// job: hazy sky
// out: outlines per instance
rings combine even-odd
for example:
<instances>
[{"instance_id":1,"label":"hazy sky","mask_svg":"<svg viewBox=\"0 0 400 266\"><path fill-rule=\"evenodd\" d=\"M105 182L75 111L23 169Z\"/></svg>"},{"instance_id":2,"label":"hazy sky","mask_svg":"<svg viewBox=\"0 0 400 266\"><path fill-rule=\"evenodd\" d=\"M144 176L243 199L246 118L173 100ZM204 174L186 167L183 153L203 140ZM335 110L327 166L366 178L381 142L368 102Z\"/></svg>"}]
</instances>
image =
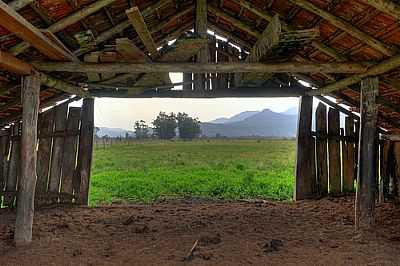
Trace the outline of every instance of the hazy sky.
<instances>
[{"instance_id":1,"label":"hazy sky","mask_svg":"<svg viewBox=\"0 0 400 266\"><path fill-rule=\"evenodd\" d=\"M116 127L131 130L136 120L144 120L150 124L155 118L160 111L168 112L184 112L205 122L221 117L229 117L244 111L258 111L267 108L277 112L282 112L292 107L298 106L298 98L231 98L209 99L174 99L170 98L156 99L147 98L145 99L126 99L104 98L96 98L95 103L95 126ZM182 81L182 74L174 73L170 73L171 81L175 83Z\"/></svg>"},{"instance_id":2,"label":"hazy sky","mask_svg":"<svg viewBox=\"0 0 400 266\"><path fill-rule=\"evenodd\" d=\"M124 99L96 98L95 103L95 126L116 127L126 129L132 129L134 121L142 119L150 123L157 115L161 111L168 112L185 112L194 117L198 117L201 121L206 122L219 117L227 117L232 116L243 111L256 111L268 108L274 111L281 112L298 105L298 98L240 98L212 99Z\"/></svg>"}]
</instances>

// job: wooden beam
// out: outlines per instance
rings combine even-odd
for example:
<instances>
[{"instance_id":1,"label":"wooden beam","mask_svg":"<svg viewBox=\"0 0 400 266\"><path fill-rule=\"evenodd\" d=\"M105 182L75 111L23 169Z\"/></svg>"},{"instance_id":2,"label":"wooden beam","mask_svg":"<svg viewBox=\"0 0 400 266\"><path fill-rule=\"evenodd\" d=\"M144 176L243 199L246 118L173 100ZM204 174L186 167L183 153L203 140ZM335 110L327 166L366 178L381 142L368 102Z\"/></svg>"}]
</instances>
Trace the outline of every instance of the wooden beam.
<instances>
[{"instance_id":1,"label":"wooden beam","mask_svg":"<svg viewBox=\"0 0 400 266\"><path fill-rule=\"evenodd\" d=\"M4 52L0 50L0 69L4 69L12 73L20 74L25 75L30 75L33 71L33 67L30 65L8 53Z\"/></svg>"},{"instance_id":2,"label":"wooden beam","mask_svg":"<svg viewBox=\"0 0 400 266\"><path fill-rule=\"evenodd\" d=\"M313 97L309 96L304 96L300 98L300 108L298 116L297 147L295 187L294 192L294 200L300 200L307 199L316 196L316 188L315 165L315 154L314 156L315 146L313 138L311 134L312 120Z\"/></svg>"},{"instance_id":3,"label":"wooden beam","mask_svg":"<svg viewBox=\"0 0 400 266\"><path fill-rule=\"evenodd\" d=\"M206 39L208 38L207 29L207 0L196 0L196 14L195 27L195 31L199 38ZM198 74L194 74L194 90L202 90L202 91L206 90L206 82L209 82L204 74L196 73ZM196 58L196 62L201 63L208 63L209 59L208 41L206 44L198 53Z\"/></svg>"},{"instance_id":4,"label":"wooden beam","mask_svg":"<svg viewBox=\"0 0 400 266\"><path fill-rule=\"evenodd\" d=\"M346 109L338 104L337 104L322 96L316 96L317 99L334 108L339 110L341 112L351 117L356 120L360 120L360 117L355 114L352 112Z\"/></svg>"},{"instance_id":5,"label":"wooden beam","mask_svg":"<svg viewBox=\"0 0 400 266\"><path fill-rule=\"evenodd\" d=\"M17 203L17 210L14 240L17 246L21 246L29 244L32 240L32 231L34 212L34 202L36 183L36 168L37 154L36 150L37 144L37 124L39 107L40 81L39 74L35 74L23 78L23 82L21 92L23 109L22 114L22 125L21 148L21 169L18 192Z\"/></svg>"},{"instance_id":6,"label":"wooden beam","mask_svg":"<svg viewBox=\"0 0 400 266\"><path fill-rule=\"evenodd\" d=\"M392 70L396 68L400 67L400 54L390 58L370 67L369 67L367 71L361 74L357 74L343 79L339 81L335 82L316 90L310 90L308 94L311 95L321 95L326 94L342 89L359 82L364 78L371 76L377 76L383 74Z\"/></svg>"},{"instance_id":7,"label":"wooden beam","mask_svg":"<svg viewBox=\"0 0 400 266\"><path fill-rule=\"evenodd\" d=\"M301 63L297 62L275 63L243 63L239 62L233 63L209 63L205 64L195 63L99 63L95 64L67 62L63 63L51 62L37 62L32 64L39 70L52 72L53 71L65 72L96 73L159 73L163 72L202 73L241 73L258 72L285 73L289 72L296 73L364 73L367 68L362 65L355 63Z\"/></svg>"},{"instance_id":8,"label":"wooden beam","mask_svg":"<svg viewBox=\"0 0 400 266\"><path fill-rule=\"evenodd\" d=\"M15 0L9 3L8 4L10 7L17 11L34 2L36 0Z\"/></svg>"},{"instance_id":9,"label":"wooden beam","mask_svg":"<svg viewBox=\"0 0 400 266\"><path fill-rule=\"evenodd\" d=\"M147 50L150 54L151 58L155 59L156 58L160 55L157 49L157 47L146 24L142 15L137 7L133 7L133 8L126 10L126 14L128 17L132 25L136 31L143 43Z\"/></svg>"},{"instance_id":10,"label":"wooden beam","mask_svg":"<svg viewBox=\"0 0 400 266\"><path fill-rule=\"evenodd\" d=\"M63 91L71 95L76 95L82 97L88 97L89 93L76 86L64 81L56 79L46 74L42 73L40 75L41 83L51 88L53 88L58 90Z\"/></svg>"},{"instance_id":11,"label":"wooden beam","mask_svg":"<svg viewBox=\"0 0 400 266\"><path fill-rule=\"evenodd\" d=\"M99 0L77 11L58 21L46 29L54 33L55 33L64 29L71 25L76 23L88 16L100 10L104 7L107 6L116 1L117 0ZM9 51L15 55L17 55L23 52L32 45L28 42L22 42L12 47Z\"/></svg>"},{"instance_id":12,"label":"wooden beam","mask_svg":"<svg viewBox=\"0 0 400 266\"><path fill-rule=\"evenodd\" d=\"M49 39L39 30L26 20L20 15L6 4L0 0L0 24L9 31L15 34L22 39L32 45L42 53L48 57L53 60L62 61L67 61L72 60L71 55L66 52L61 48L55 44Z\"/></svg>"},{"instance_id":13,"label":"wooden beam","mask_svg":"<svg viewBox=\"0 0 400 266\"><path fill-rule=\"evenodd\" d=\"M392 16L398 20L400 20L400 5L390 0L362 0L362 2L364 2L387 14Z\"/></svg>"},{"instance_id":14,"label":"wooden beam","mask_svg":"<svg viewBox=\"0 0 400 266\"><path fill-rule=\"evenodd\" d=\"M376 128L378 113L378 107L376 104L376 97L379 91L379 82L377 77L362 79L361 86L361 120L360 127L359 150L359 163L357 181L355 223L358 230L370 229L374 225L375 219L374 215L375 209L376 176L377 144L377 135Z\"/></svg>"},{"instance_id":15,"label":"wooden beam","mask_svg":"<svg viewBox=\"0 0 400 266\"><path fill-rule=\"evenodd\" d=\"M395 52L393 48L389 46L372 36L366 33L355 27L352 23L348 22L343 19L332 14L320 8L313 4L309 1L305 0L288 0L292 3L306 10L323 18L336 27L344 31L378 51L387 56L391 56L395 54Z\"/></svg>"}]
</instances>

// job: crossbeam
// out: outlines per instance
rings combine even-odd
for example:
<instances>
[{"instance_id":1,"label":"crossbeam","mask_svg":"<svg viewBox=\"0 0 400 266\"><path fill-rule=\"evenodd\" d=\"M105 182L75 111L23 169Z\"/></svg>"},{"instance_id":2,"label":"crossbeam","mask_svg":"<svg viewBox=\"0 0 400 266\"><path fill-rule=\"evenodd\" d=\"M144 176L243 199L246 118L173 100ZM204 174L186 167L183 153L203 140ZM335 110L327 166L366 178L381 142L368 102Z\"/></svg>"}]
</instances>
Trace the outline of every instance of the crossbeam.
<instances>
[{"instance_id":1,"label":"crossbeam","mask_svg":"<svg viewBox=\"0 0 400 266\"><path fill-rule=\"evenodd\" d=\"M231 63L146 63L86 63L64 62L34 62L33 64L38 70L53 72L51 71L78 73L164 73L171 72L194 73L245 73L258 72L281 73L363 73L368 69L361 64L355 63L311 63L297 62L275 63L243 63L239 62Z\"/></svg>"},{"instance_id":2,"label":"crossbeam","mask_svg":"<svg viewBox=\"0 0 400 266\"><path fill-rule=\"evenodd\" d=\"M4 52L0 50L0 69L4 69L12 73L27 75L31 74L33 71L33 67L30 65L19 59L8 53Z\"/></svg>"},{"instance_id":3,"label":"crossbeam","mask_svg":"<svg viewBox=\"0 0 400 266\"><path fill-rule=\"evenodd\" d=\"M24 18L2 1L0 1L0 25L16 35L25 41L31 44L43 54L53 60L64 61L73 60L72 55L63 50L62 48L55 44L40 31L30 23Z\"/></svg>"}]
</instances>

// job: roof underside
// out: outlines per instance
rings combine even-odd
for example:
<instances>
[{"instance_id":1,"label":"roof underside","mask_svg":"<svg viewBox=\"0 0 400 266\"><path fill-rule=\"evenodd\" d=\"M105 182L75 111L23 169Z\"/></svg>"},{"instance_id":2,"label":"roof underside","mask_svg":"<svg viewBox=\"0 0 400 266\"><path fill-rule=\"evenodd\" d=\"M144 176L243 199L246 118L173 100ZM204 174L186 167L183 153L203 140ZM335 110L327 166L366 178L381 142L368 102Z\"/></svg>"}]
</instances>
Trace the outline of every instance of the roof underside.
<instances>
[{"instance_id":1,"label":"roof underside","mask_svg":"<svg viewBox=\"0 0 400 266\"><path fill-rule=\"evenodd\" d=\"M298 30L315 28L319 29L318 46L313 41L297 49L290 56L289 61L308 62L337 62L344 61L377 63L396 55L397 46L400 41L400 28L397 15L380 11L367 0L311 0L305 1L348 23L389 49L373 47L370 42L362 40L339 25L288 0L208 0L208 28L247 52L253 47L275 14L279 14L280 19L287 25ZM61 29L54 26L72 15L96 2L108 2L104 0L99 1L83 0L50 0L28 1L3 1L17 9L18 13L38 29L47 29L53 32L68 50L74 53L80 61L88 61L94 53L96 62L118 62L125 59L116 49L118 41L126 37L144 52L148 52L140 37L130 23L125 11L132 7L137 6L141 12L153 39L157 46L166 46L170 40L175 39L194 28L195 20L195 9L193 1L183 0L111 0L100 9ZM380 126L394 131L400 127L400 75L400 67L380 75L379 122ZM51 72L53 77L75 84L87 83L100 85L92 89L101 96L101 89L105 90L117 84L123 86L157 87L156 85L168 85L168 78L160 74L156 76L159 84L150 85L155 79L136 74L122 80L120 75L102 76L99 81L93 76L77 73ZM20 76L0 70L0 118L3 124L17 118L21 110L19 96ZM28 62L49 59L32 47L16 53L14 48L23 41L15 34L0 26L0 50L15 53L19 59ZM194 39L189 45L186 40L182 43L177 42L173 48L179 51L179 55L169 55L171 47L163 49L159 58L170 61L189 62L199 46ZM359 102L359 85L354 85L334 91L330 95L351 106L356 110ZM331 74L313 73L296 76L321 87L354 74ZM68 93L44 85L41 92L41 99L44 106L69 97ZM245 54L231 46L226 52L231 54L239 60ZM31 2L20 9L13 5L18 2ZM190 46L193 52L184 54ZM186 39L194 38L189 34L185 34ZM112 82L101 82L103 78ZM392 0L392 4L397 5L396 1ZM287 74L292 78L292 73Z\"/></svg>"}]
</instances>

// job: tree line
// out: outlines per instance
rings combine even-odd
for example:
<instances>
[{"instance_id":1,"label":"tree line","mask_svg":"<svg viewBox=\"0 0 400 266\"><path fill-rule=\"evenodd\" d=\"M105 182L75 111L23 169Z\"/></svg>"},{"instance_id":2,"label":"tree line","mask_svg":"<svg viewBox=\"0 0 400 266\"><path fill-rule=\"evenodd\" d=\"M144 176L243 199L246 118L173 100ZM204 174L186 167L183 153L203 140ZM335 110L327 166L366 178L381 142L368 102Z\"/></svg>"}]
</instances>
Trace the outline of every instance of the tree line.
<instances>
[{"instance_id":1,"label":"tree line","mask_svg":"<svg viewBox=\"0 0 400 266\"><path fill-rule=\"evenodd\" d=\"M153 127L152 129L152 133L150 133L150 128L145 121L141 120L136 121L134 125L134 131L137 139L144 139L152 137L156 137L165 140L169 140L177 137L177 132L180 139L189 140L199 137L201 132L200 126L201 122L196 118L191 118L188 114L184 113L180 113L176 114L172 113L168 114L164 112L160 112L156 118L152 123Z\"/></svg>"}]
</instances>

